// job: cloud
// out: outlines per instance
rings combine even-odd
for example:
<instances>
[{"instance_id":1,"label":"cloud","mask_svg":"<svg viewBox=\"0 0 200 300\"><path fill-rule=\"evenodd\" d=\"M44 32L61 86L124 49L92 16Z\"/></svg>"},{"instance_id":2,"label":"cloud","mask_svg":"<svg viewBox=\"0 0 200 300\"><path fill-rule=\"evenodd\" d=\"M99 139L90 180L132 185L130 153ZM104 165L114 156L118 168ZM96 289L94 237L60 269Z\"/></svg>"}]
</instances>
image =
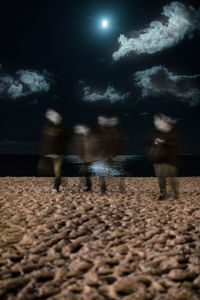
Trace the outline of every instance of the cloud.
<instances>
[{"instance_id":1,"label":"cloud","mask_svg":"<svg viewBox=\"0 0 200 300\"><path fill-rule=\"evenodd\" d=\"M121 94L116 91L114 87L110 86L109 85L104 93L96 91L91 92L91 91L90 87L84 87L83 90L84 91L83 100L87 102L94 102L104 100L108 101L111 103L113 103L124 100L128 98L130 93Z\"/></svg>"},{"instance_id":2,"label":"cloud","mask_svg":"<svg viewBox=\"0 0 200 300\"><path fill-rule=\"evenodd\" d=\"M143 97L152 96L157 96L162 95L168 93L176 97L180 98L180 100L184 102L188 101L191 106L197 105L200 101L200 74L194 75L176 75L171 72L170 73L166 67L159 65L161 66L155 66L150 69L145 70L136 72L134 76L135 84L141 88Z\"/></svg>"},{"instance_id":3,"label":"cloud","mask_svg":"<svg viewBox=\"0 0 200 300\"><path fill-rule=\"evenodd\" d=\"M22 84L20 84L17 82L13 82L11 86L8 88L7 92L9 97L13 99L15 99L22 96L26 96L25 95L23 92L23 88Z\"/></svg>"},{"instance_id":4,"label":"cloud","mask_svg":"<svg viewBox=\"0 0 200 300\"><path fill-rule=\"evenodd\" d=\"M123 34L119 35L118 41L120 45L118 50L113 53L113 60L116 61L132 52L132 51L136 54L153 54L175 45L180 41L187 35L191 35L194 30L199 28L200 20L199 22L200 12L195 10L193 7L186 7L183 3L177 2L172 2L172 3L163 7L162 17L163 15L164 17L162 21L152 21L148 27L143 30L133 33L132 37L128 38Z\"/></svg>"},{"instance_id":5,"label":"cloud","mask_svg":"<svg viewBox=\"0 0 200 300\"><path fill-rule=\"evenodd\" d=\"M27 96L31 94L36 93L48 92L50 88L52 80L46 70L43 71L45 72L40 73L39 71L25 70L18 70L14 75L4 74L3 75L2 68L1 67L0 84L0 97L7 97L15 100L16 99L20 97Z\"/></svg>"}]
</instances>

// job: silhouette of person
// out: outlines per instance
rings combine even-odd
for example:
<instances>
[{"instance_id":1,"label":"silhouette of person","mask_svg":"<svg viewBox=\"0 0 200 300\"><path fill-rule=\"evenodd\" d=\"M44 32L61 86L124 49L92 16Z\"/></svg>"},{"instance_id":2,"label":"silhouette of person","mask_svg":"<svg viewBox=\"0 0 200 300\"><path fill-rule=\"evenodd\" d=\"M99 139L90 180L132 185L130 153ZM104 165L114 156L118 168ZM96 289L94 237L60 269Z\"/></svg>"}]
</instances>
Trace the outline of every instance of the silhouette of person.
<instances>
[{"instance_id":1,"label":"silhouette of person","mask_svg":"<svg viewBox=\"0 0 200 300\"><path fill-rule=\"evenodd\" d=\"M86 187L85 191L91 191L92 187L92 183L90 174L89 169L90 165L95 161L99 160L99 142L98 138L96 134L92 133L91 128L84 124L78 124L74 126L74 132L75 134L73 143L74 153L76 155L79 157L79 161L83 164L83 171L85 176L86 182Z\"/></svg>"},{"instance_id":2,"label":"silhouette of person","mask_svg":"<svg viewBox=\"0 0 200 300\"><path fill-rule=\"evenodd\" d=\"M171 117L165 115L161 113L154 114L154 128L150 134L147 140L146 149L147 155L150 161L153 165L155 173L158 179L158 183L160 192L159 200L164 200L166 197L166 178L170 176L170 181L174 197L174 198L178 198L179 193L178 188L178 182L176 178L178 174L179 160L179 153L180 137L175 127L176 120Z\"/></svg>"},{"instance_id":3,"label":"silhouette of person","mask_svg":"<svg viewBox=\"0 0 200 300\"><path fill-rule=\"evenodd\" d=\"M45 112L46 122L42 131L41 152L43 157L48 157L51 161L53 168L55 178L53 187L52 192L55 193L59 192L59 188L61 183L61 175L63 160L63 155L65 154L66 148L69 138L69 134L66 125L62 121L62 116L56 111L50 108ZM40 169L40 162L38 167L39 171L44 171Z\"/></svg>"},{"instance_id":4,"label":"silhouette of person","mask_svg":"<svg viewBox=\"0 0 200 300\"><path fill-rule=\"evenodd\" d=\"M114 163L118 160L122 165L122 163L117 156L122 155L124 155L126 151L127 138L124 133L120 128L119 130L119 118L116 116L110 116L100 115L97 117L97 121L99 126L98 135L100 143L101 155L102 156L104 161L106 161L108 168L112 168ZM100 190L103 195L106 191L106 184L105 177L101 176ZM120 183L120 192L123 194L125 190L123 178L121 178Z\"/></svg>"}]
</instances>

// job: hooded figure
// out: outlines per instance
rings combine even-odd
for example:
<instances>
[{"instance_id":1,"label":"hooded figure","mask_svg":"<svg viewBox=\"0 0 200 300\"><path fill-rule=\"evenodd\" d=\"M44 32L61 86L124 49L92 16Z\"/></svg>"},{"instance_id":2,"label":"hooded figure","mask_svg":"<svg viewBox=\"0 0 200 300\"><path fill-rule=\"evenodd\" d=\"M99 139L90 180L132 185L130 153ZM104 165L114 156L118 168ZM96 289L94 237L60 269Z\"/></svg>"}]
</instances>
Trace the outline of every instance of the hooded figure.
<instances>
[{"instance_id":1,"label":"hooded figure","mask_svg":"<svg viewBox=\"0 0 200 300\"><path fill-rule=\"evenodd\" d=\"M100 147L102 155L103 161L104 159L107 163L108 167L112 168L115 161L117 161L117 160L116 156L125 154L126 150L127 139L125 135L119 128L119 118L115 116L107 116L101 115L97 117L97 121L99 126L99 130L98 134L100 143ZM106 191L106 185L105 178L101 176L101 184L100 186L101 192L103 195ZM121 177L120 184L120 192L122 193L125 191L124 184L122 179Z\"/></svg>"},{"instance_id":2,"label":"hooded figure","mask_svg":"<svg viewBox=\"0 0 200 300\"><path fill-rule=\"evenodd\" d=\"M48 157L52 161L55 179L53 188L52 192L59 192L59 188L61 181L61 172L63 160L63 156L66 151L66 147L69 138L68 131L65 125L63 124L61 115L54 110L49 108L46 112L45 115L47 121L44 126L42 134L41 153L44 157ZM39 161L38 169L39 168L39 172L43 171L43 167L40 167L42 165Z\"/></svg>"},{"instance_id":3,"label":"hooded figure","mask_svg":"<svg viewBox=\"0 0 200 300\"><path fill-rule=\"evenodd\" d=\"M83 166L83 171L85 175L86 181L86 190L84 191L90 191L92 187L92 183L89 171L90 164L94 162L95 161L99 160L100 156L99 149L99 141L97 135L93 134L88 126L84 124L79 124L75 126L74 127L74 132L75 134L73 144L73 152L79 159Z\"/></svg>"},{"instance_id":4,"label":"hooded figure","mask_svg":"<svg viewBox=\"0 0 200 300\"><path fill-rule=\"evenodd\" d=\"M149 161L153 164L155 173L158 178L158 182L160 191L159 199L161 200L165 199L166 195L166 177L170 177L171 184L174 196L174 198L178 198L178 183L175 177L178 175L179 159L179 155L180 137L175 128L176 120L172 118L161 113L154 114L154 129L149 136L147 142L146 147L146 151Z\"/></svg>"}]
</instances>

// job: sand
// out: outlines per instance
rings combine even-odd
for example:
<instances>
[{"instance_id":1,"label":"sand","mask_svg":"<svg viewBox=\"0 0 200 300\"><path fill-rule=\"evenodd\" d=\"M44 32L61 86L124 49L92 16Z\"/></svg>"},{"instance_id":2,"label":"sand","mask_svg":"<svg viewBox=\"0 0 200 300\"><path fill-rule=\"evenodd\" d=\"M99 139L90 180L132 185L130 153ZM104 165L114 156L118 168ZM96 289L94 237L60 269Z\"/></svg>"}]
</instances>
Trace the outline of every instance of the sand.
<instances>
[{"instance_id":1,"label":"sand","mask_svg":"<svg viewBox=\"0 0 200 300\"><path fill-rule=\"evenodd\" d=\"M111 299L121 299L125 300L138 299L168 299L191 300L200 299L200 177L180 178L180 196L179 200L174 200L169 189L168 198L163 201L158 201L158 188L156 178L125 178L126 194L120 194L118 188L119 178L106 178L109 185L108 192L103 196L99 195L99 178L93 178L93 191L89 193L83 191L82 178L63 178L63 190L58 194L51 194L53 178L19 177L5 177L0 179L0 299L35 299L65 299L69 300L78 299L92 300Z\"/></svg>"}]
</instances>

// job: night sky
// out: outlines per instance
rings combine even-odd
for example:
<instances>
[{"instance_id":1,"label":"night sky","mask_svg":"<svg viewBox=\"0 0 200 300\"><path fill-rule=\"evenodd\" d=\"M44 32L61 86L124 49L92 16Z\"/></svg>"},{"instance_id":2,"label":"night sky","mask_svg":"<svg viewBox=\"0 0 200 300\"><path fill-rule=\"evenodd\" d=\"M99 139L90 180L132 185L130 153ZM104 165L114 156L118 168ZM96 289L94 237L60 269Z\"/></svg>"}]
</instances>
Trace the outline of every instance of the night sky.
<instances>
[{"instance_id":1,"label":"night sky","mask_svg":"<svg viewBox=\"0 0 200 300\"><path fill-rule=\"evenodd\" d=\"M144 154L144 141L149 131L153 126L153 115L158 111L178 119L177 126L180 133L182 142L181 147L181 153L200 154L200 141L199 137L200 121L200 6L199 0L183 1L112 0L99 1L95 0L69 1L64 0L18 1L5 1L0 7L0 35L1 39L0 56L0 153L37 153L41 130L45 120L44 115L46 109L50 107L61 113L70 132L76 123L85 123L96 130L96 119L99 113L114 114L120 116L121 126L130 137L129 154ZM104 19L108 21L108 25L105 29L100 24Z\"/></svg>"}]
</instances>

